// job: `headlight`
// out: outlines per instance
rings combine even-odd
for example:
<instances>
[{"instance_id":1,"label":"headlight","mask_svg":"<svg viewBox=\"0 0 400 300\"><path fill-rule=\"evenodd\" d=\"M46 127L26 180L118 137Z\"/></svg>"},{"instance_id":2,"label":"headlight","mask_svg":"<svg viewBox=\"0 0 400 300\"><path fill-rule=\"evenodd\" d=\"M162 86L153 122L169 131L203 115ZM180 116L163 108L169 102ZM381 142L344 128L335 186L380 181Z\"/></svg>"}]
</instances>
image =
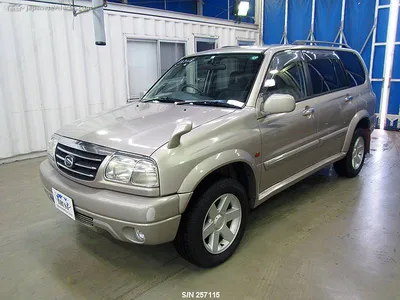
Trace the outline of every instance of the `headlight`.
<instances>
[{"instance_id":1,"label":"headlight","mask_svg":"<svg viewBox=\"0 0 400 300\"><path fill-rule=\"evenodd\" d=\"M47 153L49 158L53 160L54 160L55 156L55 152L58 141L58 139L56 135L53 135L49 141L47 147Z\"/></svg>"},{"instance_id":2,"label":"headlight","mask_svg":"<svg viewBox=\"0 0 400 300\"><path fill-rule=\"evenodd\" d=\"M126 184L130 183L137 186L148 187L159 187L158 176L158 170L156 164L152 160L143 158L136 157L132 157L120 155L116 155L111 159L106 168L105 174L105 178L109 180L118 182Z\"/></svg>"}]
</instances>

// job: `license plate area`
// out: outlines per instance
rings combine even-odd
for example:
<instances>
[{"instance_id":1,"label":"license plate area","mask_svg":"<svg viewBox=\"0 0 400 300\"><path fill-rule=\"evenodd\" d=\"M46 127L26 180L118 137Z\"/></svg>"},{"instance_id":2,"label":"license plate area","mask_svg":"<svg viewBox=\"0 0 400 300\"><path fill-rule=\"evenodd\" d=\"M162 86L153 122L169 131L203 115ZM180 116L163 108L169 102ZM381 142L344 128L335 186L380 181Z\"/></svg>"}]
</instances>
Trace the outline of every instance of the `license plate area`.
<instances>
[{"instance_id":1,"label":"license plate area","mask_svg":"<svg viewBox=\"0 0 400 300\"><path fill-rule=\"evenodd\" d=\"M72 219L75 220L75 213L74 209L73 200L67 196L53 188L52 187L53 197L55 207L61 211Z\"/></svg>"}]
</instances>

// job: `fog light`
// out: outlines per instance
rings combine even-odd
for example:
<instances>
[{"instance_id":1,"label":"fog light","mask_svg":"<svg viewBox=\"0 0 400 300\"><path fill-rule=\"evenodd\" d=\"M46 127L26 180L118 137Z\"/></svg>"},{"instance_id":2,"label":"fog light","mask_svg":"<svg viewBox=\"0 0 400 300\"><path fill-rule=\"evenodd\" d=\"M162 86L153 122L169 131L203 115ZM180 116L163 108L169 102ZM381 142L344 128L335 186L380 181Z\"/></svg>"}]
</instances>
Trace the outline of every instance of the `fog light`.
<instances>
[{"instance_id":1,"label":"fog light","mask_svg":"<svg viewBox=\"0 0 400 300\"><path fill-rule=\"evenodd\" d=\"M144 232L143 234L140 230L136 229L135 230L136 237L140 242L144 242L145 241L145 237Z\"/></svg>"}]
</instances>

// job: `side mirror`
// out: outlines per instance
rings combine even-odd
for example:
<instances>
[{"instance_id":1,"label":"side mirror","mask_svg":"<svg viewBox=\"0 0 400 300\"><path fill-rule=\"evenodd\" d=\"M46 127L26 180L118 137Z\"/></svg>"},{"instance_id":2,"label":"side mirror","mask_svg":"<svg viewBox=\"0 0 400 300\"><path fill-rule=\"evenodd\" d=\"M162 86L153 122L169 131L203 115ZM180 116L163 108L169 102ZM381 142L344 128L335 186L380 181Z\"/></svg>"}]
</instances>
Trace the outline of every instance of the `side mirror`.
<instances>
[{"instance_id":1,"label":"side mirror","mask_svg":"<svg viewBox=\"0 0 400 300\"><path fill-rule=\"evenodd\" d=\"M296 105L294 97L288 94L274 94L270 96L269 96L263 104L262 109L263 114L267 115L270 114L274 114L292 112L295 108Z\"/></svg>"}]
</instances>

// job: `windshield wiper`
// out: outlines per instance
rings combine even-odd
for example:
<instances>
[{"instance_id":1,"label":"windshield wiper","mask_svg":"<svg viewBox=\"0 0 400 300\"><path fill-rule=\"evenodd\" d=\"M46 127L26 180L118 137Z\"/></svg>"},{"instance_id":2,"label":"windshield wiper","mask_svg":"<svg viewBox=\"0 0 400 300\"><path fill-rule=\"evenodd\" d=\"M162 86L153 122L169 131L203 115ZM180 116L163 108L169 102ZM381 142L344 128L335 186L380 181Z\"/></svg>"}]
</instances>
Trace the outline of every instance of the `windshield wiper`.
<instances>
[{"instance_id":1,"label":"windshield wiper","mask_svg":"<svg viewBox=\"0 0 400 300\"><path fill-rule=\"evenodd\" d=\"M149 99L142 100L143 103L157 101L165 103L174 103L177 105L181 105L188 104L193 105L214 106L232 108L241 108L241 106L234 105L226 102L222 102L217 100L199 100L201 101L183 100L166 96L164 97L157 97Z\"/></svg>"},{"instance_id":2,"label":"windshield wiper","mask_svg":"<svg viewBox=\"0 0 400 300\"><path fill-rule=\"evenodd\" d=\"M157 101L161 102L170 103L180 102L184 102L184 100L179 99L166 96L167 97L157 97L149 99L142 100L141 102L145 102L143 103Z\"/></svg>"},{"instance_id":3,"label":"windshield wiper","mask_svg":"<svg viewBox=\"0 0 400 300\"><path fill-rule=\"evenodd\" d=\"M180 101L175 105L181 105L186 104L197 105L210 106L214 106L232 108L240 108L242 107L238 106L224 102L208 100L203 100L199 101Z\"/></svg>"}]
</instances>

